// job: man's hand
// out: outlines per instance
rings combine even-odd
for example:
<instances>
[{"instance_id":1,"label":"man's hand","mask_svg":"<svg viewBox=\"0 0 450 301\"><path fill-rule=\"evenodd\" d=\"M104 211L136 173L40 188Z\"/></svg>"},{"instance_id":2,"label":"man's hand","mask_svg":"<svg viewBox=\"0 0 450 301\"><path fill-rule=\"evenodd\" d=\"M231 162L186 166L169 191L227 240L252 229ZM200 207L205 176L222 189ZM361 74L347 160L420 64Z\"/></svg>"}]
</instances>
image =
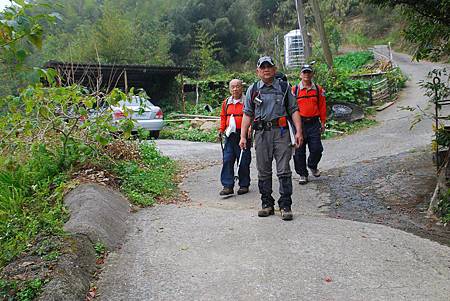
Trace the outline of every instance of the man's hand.
<instances>
[{"instance_id":1,"label":"man's hand","mask_svg":"<svg viewBox=\"0 0 450 301\"><path fill-rule=\"evenodd\" d=\"M249 126L247 133L247 138L248 136L250 140L252 136L252 126Z\"/></svg>"},{"instance_id":2,"label":"man's hand","mask_svg":"<svg viewBox=\"0 0 450 301\"><path fill-rule=\"evenodd\" d=\"M242 149L246 149L247 145L247 139L245 137L241 137L239 144L240 148Z\"/></svg>"},{"instance_id":3,"label":"man's hand","mask_svg":"<svg viewBox=\"0 0 450 301\"><path fill-rule=\"evenodd\" d=\"M295 135L295 148L299 148L303 143L303 137L302 133L298 132Z\"/></svg>"},{"instance_id":4,"label":"man's hand","mask_svg":"<svg viewBox=\"0 0 450 301\"><path fill-rule=\"evenodd\" d=\"M321 125L321 130L320 130L322 134L325 132L326 126L325 128L325 123L324 123L322 124Z\"/></svg>"},{"instance_id":5,"label":"man's hand","mask_svg":"<svg viewBox=\"0 0 450 301\"><path fill-rule=\"evenodd\" d=\"M219 140L222 140L223 134L222 132L219 132L218 137Z\"/></svg>"}]
</instances>

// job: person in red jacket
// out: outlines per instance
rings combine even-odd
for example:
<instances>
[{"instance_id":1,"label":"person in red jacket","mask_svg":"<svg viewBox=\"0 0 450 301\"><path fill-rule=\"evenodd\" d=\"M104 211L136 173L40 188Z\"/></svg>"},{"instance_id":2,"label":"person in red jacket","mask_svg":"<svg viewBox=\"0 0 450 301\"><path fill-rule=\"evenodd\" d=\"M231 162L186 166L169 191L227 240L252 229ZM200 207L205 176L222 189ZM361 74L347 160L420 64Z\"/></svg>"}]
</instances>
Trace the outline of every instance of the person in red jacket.
<instances>
[{"instance_id":1,"label":"person in red jacket","mask_svg":"<svg viewBox=\"0 0 450 301\"><path fill-rule=\"evenodd\" d=\"M297 85L292 87L292 91L297 100L302 123L304 142L295 152L294 157L294 165L296 172L300 175L299 184L306 184L308 181L308 172L307 167L309 168L313 176L317 177L321 176L318 168L318 164L322 156L323 148L321 140L321 134L325 131L326 115L326 107L325 90L320 86L312 81L314 74L313 69L311 65L303 65L300 72L301 82ZM308 145L309 153L308 160L306 160L306 145Z\"/></svg>"},{"instance_id":2,"label":"person in red jacket","mask_svg":"<svg viewBox=\"0 0 450 301\"><path fill-rule=\"evenodd\" d=\"M231 96L225 99L222 104L222 108L220 116L221 118L219 133L220 139L225 135L225 142L223 152L223 165L221 173L221 182L223 186L223 189L220 193L220 195L229 195L234 193L234 165L239 159L241 149L239 145L240 139L240 132L244 106L243 87L242 81L238 79L234 79L230 81L229 86ZM250 179L250 169L251 157L250 148L246 148L243 152L241 162L238 170L239 184L240 187L236 194L240 195L244 194L249 191Z\"/></svg>"}]
</instances>

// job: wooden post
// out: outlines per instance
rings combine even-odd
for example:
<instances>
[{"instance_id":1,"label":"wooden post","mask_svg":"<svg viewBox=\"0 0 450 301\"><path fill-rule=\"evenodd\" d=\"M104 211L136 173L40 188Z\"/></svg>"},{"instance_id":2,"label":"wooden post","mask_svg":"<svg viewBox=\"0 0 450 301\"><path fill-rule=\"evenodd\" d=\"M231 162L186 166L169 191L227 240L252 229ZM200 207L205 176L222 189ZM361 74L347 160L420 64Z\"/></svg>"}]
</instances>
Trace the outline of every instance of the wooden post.
<instances>
[{"instance_id":1,"label":"wooden post","mask_svg":"<svg viewBox=\"0 0 450 301\"><path fill-rule=\"evenodd\" d=\"M198 106L199 98L199 86L197 82L196 84L196 107Z\"/></svg>"},{"instance_id":2,"label":"wooden post","mask_svg":"<svg viewBox=\"0 0 450 301\"><path fill-rule=\"evenodd\" d=\"M181 76L181 80L182 86L181 84L182 98L182 112L185 113L185 100L184 85L184 80L183 76Z\"/></svg>"},{"instance_id":3,"label":"wooden post","mask_svg":"<svg viewBox=\"0 0 450 301\"><path fill-rule=\"evenodd\" d=\"M314 14L316 26L320 36L322 48L324 53L325 59L329 69L333 69L333 63L332 56L330 48L326 34L323 21L320 10L320 6L319 5L318 0L312 0L312 6Z\"/></svg>"},{"instance_id":4,"label":"wooden post","mask_svg":"<svg viewBox=\"0 0 450 301\"><path fill-rule=\"evenodd\" d=\"M124 75L125 89L125 93L128 93L128 84L127 75L127 71L128 70L124 69Z\"/></svg>"},{"instance_id":5,"label":"wooden post","mask_svg":"<svg viewBox=\"0 0 450 301\"><path fill-rule=\"evenodd\" d=\"M304 7L303 0L295 0L297 15L299 28L302 34L303 41L304 47L304 52L305 60L306 60L312 55L312 51L311 46L309 42L308 32L306 22L304 11Z\"/></svg>"}]
</instances>

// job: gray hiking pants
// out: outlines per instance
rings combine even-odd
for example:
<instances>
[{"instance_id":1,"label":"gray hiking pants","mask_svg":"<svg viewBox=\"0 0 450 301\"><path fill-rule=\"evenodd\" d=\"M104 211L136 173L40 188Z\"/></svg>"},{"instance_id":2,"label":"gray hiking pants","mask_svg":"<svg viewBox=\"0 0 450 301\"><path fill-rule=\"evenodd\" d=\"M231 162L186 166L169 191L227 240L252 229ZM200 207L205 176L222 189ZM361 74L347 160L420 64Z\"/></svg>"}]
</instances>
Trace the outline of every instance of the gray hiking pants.
<instances>
[{"instance_id":1,"label":"gray hiking pants","mask_svg":"<svg viewBox=\"0 0 450 301\"><path fill-rule=\"evenodd\" d=\"M279 204L280 208L290 208L292 201L291 197L292 193L292 182L290 165L289 164L293 153L293 149L290 145L290 138L288 129L280 128L273 128L270 130L261 130L255 131L255 149L258 173L258 185L261 195L262 207L273 207L274 203L272 196L272 164L274 157L276 162L276 167L280 185L279 189L280 195Z\"/></svg>"}]
</instances>

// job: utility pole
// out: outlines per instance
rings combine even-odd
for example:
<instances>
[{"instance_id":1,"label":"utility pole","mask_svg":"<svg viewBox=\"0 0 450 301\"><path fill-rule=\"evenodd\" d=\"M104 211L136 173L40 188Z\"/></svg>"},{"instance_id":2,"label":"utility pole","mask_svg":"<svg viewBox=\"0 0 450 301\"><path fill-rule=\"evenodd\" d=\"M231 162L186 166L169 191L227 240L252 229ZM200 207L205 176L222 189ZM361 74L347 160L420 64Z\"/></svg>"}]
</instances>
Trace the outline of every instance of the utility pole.
<instances>
[{"instance_id":1,"label":"utility pole","mask_svg":"<svg viewBox=\"0 0 450 301\"><path fill-rule=\"evenodd\" d=\"M332 69L333 67L332 55L331 52L327 37L325 32L323 20L321 15L320 8L318 1L319 0L311 0L315 21L320 38L321 42L322 48L324 52L325 59L329 69Z\"/></svg>"},{"instance_id":2,"label":"utility pole","mask_svg":"<svg viewBox=\"0 0 450 301\"><path fill-rule=\"evenodd\" d=\"M303 0L294 0L296 5L296 13L297 11L298 22L299 28L302 34L304 47L304 54L306 62L308 58L312 55L312 51L311 46L309 42L308 30L307 29L305 16L304 11L304 7Z\"/></svg>"}]
</instances>

